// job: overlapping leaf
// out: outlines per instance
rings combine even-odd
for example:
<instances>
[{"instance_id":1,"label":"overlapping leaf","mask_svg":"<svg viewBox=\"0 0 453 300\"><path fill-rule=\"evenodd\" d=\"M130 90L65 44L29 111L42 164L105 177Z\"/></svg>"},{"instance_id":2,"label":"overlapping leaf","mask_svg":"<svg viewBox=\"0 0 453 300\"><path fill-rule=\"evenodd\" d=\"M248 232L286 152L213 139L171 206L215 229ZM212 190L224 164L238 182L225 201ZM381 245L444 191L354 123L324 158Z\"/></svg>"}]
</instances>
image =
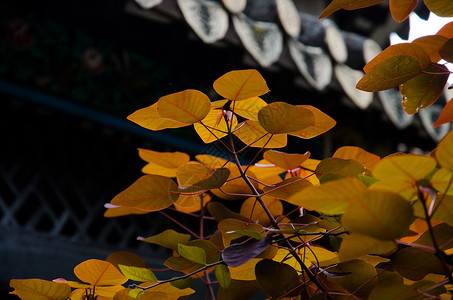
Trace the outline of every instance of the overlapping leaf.
<instances>
[{"instance_id":1,"label":"overlapping leaf","mask_svg":"<svg viewBox=\"0 0 453 300\"><path fill-rule=\"evenodd\" d=\"M232 125L231 126L233 129L237 124L237 118L234 116L231 117L233 118L232 123L229 119L229 125L226 122L224 116L224 110L220 109L212 109L203 120L202 123L195 123L194 127L197 133L203 141L205 143L210 143L219 139L227 135L228 131L228 126Z\"/></svg>"},{"instance_id":2,"label":"overlapping leaf","mask_svg":"<svg viewBox=\"0 0 453 300\"><path fill-rule=\"evenodd\" d=\"M347 261L353 259L359 259L365 255L372 254L389 254L397 249L397 245L394 241L384 240L375 239L375 238L359 234L353 233L343 238L338 255L341 261Z\"/></svg>"},{"instance_id":3,"label":"overlapping leaf","mask_svg":"<svg viewBox=\"0 0 453 300\"><path fill-rule=\"evenodd\" d=\"M302 130L315 124L315 120L314 113L310 110L304 107L298 106L294 106L284 102L273 102L262 108L258 113L258 120L262 127L268 132L272 134L294 133Z\"/></svg>"},{"instance_id":4,"label":"overlapping leaf","mask_svg":"<svg viewBox=\"0 0 453 300\"><path fill-rule=\"evenodd\" d=\"M436 172L430 180L431 185L438 191L442 193L444 193L448 195L453 195L453 172L450 171L445 168L441 168Z\"/></svg>"},{"instance_id":5,"label":"overlapping leaf","mask_svg":"<svg viewBox=\"0 0 453 300\"><path fill-rule=\"evenodd\" d=\"M251 98L260 96L270 91L264 79L258 71L251 69L249 70L244 70L232 71L227 73L223 75L215 81L213 85L214 89L218 94L227 99L235 101L243 100Z\"/></svg>"},{"instance_id":6,"label":"overlapping leaf","mask_svg":"<svg viewBox=\"0 0 453 300\"><path fill-rule=\"evenodd\" d=\"M297 289L300 284L299 276L295 269L288 265L283 263L279 263L272 260L264 259L257 263L255 269L256 277L259 285L266 295L271 299L277 299L283 296L296 296L300 293L300 289Z\"/></svg>"},{"instance_id":7,"label":"overlapping leaf","mask_svg":"<svg viewBox=\"0 0 453 300\"><path fill-rule=\"evenodd\" d=\"M210 194L204 193L203 194L185 195L181 194L178 199L174 204L174 206L178 211L188 213L192 213L200 210L208 204L212 198Z\"/></svg>"},{"instance_id":8,"label":"overlapping leaf","mask_svg":"<svg viewBox=\"0 0 453 300\"><path fill-rule=\"evenodd\" d=\"M424 0L424 2L428 9L432 12L438 16L443 17L453 17L453 2L452 2L448 0Z\"/></svg>"},{"instance_id":9,"label":"overlapping leaf","mask_svg":"<svg viewBox=\"0 0 453 300\"><path fill-rule=\"evenodd\" d=\"M232 240L237 239L244 236L236 232L242 230L247 230L254 231L261 234L263 230L263 226L258 224L252 223L248 223L237 219L233 219L225 219L218 223L218 227L222 235L223 243L226 247L229 246Z\"/></svg>"},{"instance_id":10,"label":"overlapping leaf","mask_svg":"<svg viewBox=\"0 0 453 300\"><path fill-rule=\"evenodd\" d=\"M176 177L176 169L181 165L189 162L191 157L187 154L182 152L161 152L145 149L138 148L140 158L148 163L144 168L143 166L142 172L148 174L152 174L170 177Z\"/></svg>"},{"instance_id":11,"label":"overlapping leaf","mask_svg":"<svg viewBox=\"0 0 453 300\"><path fill-rule=\"evenodd\" d=\"M383 2L383 0L333 0L329 5L321 14L319 18L324 18L341 9L349 10L353 10L371 6L375 5L381 2Z\"/></svg>"},{"instance_id":12,"label":"overlapping leaf","mask_svg":"<svg viewBox=\"0 0 453 300\"><path fill-rule=\"evenodd\" d=\"M332 128L336 125L336 121L332 118L318 109L312 106L308 105L299 105L297 106L305 108L309 110L314 114L315 122L314 124L304 129L299 132L294 132L288 134L299 137L305 139L310 139L326 132Z\"/></svg>"},{"instance_id":13,"label":"overlapping leaf","mask_svg":"<svg viewBox=\"0 0 453 300\"><path fill-rule=\"evenodd\" d=\"M340 177L357 177L365 172L365 169L361 163L353 159L344 159L336 157L330 157L332 158L327 158L321 161L317 166L315 170L316 175L320 180L324 176L330 174L338 175Z\"/></svg>"},{"instance_id":14,"label":"overlapping leaf","mask_svg":"<svg viewBox=\"0 0 453 300\"><path fill-rule=\"evenodd\" d=\"M240 210L240 214L245 217L252 221L258 221L258 223L264 226L269 226L270 222L269 218L261 205L257 202L255 197L251 197L246 199L241 206ZM271 214L275 217L283 214L283 206L280 200L264 195L262 199Z\"/></svg>"},{"instance_id":15,"label":"overlapping leaf","mask_svg":"<svg viewBox=\"0 0 453 300\"><path fill-rule=\"evenodd\" d=\"M452 172L453 172L453 131L450 131L442 140L439 144L435 153L436 158L440 165L445 168Z\"/></svg>"},{"instance_id":16,"label":"overlapping leaf","mask_svg":"<svg viewBox=\"0 0 453 300\"><path fill-rule=\"evenodd\" d=\"M305 154L293 154L272 150L267 150L263 155L264 159L273 164L277 166L286 170L290 170L294 169L298 167L305 161L310 157L310 152L306 152Z\"/></svg>"},{"instance_id":17,"label":"overlapping leaf","mask_svg":"<svg viewBox=\"0 0 453 300\"><path fill-rule=\"evenodd\" d=\"M18 296L22 299L51 300L66 300L71 292L71 287L64 283L57 283L49 281L38 279L12 279L10 282L10 286L15 289L12 293Z\"/></svg>"},{"instance_id":18,"label":"overlapping leaf","mask_svg":"<svg viewBox=\"0 0 453 300\"><path fill-rule=\"evenodd\" d=\"M432 62L437 62L442 59L441 58L439 54L439 51L448 39L445 37L441 35L427 35L429 36L424 36L416 39L411 43L421 46L426 52L429 55Z\"/></svg>"},{"instance_id":19,"label":"overlapping leaf","mask_svg":"<svg viewBox=\"0 0 453 300\"><path fill-rule=\"evenodd\" d=\"M147 268L133 266L123 265L120 264L119 267L120 271L129 279L134 281L145 282L156 282L158 281L153 272Z\"/></svg>"},{"instance_id":20,"label":"overlapping leaf","mask_svg":"<svg viewBox=\"0 0 453 300\"><path fill-rule=\"evenodd\" d=\"M250 145L250 147L254 147L277 148L281 148L286 146L287 142L287 134L279 134L271 135L262 127L258 121L251 120L247 120L237 125L237 126L233 133L245 144Z\"/></svg>"},{"instance_id":21,"label":"overlapping leaf","mask_svg":"<svg viewBox=\"0 0 453 300\"><path fill-rule=\"evenodd\" d=\"M242 117L246 118L246 119L258 121L258 114L259 110L267 105L265 101L258 97L254 97L252 98L247 99L244 101L237 101L231 104L231 108L234 112L235 113Z\"/></svg>"},{"instance_id":22,"label":"overlapping leaf","mask_svg":"<svg viewBox=\"0 0 453 300\"><path fill-rule=\"evenodd\" d=\"M186 244L190 239L190 235L188 234L182 234L170 229L168 229L163 232L153 236L146 238L139 238L139 240L149 243L151 243L163 246L171 249L176 250L178 249L178 244Z\"/></svg>"},{"instance_id":23,"label":"overlapping leaf","mask_svg":"<svg viewBox=\"0 0 453 300\"><path fill-rule=\"evenodd\" d=\"M294 194L299 192L306 188L313 186L313 184L309 181L300 177L291 177L280 182L274 187L264 187L262 190L270 196L275 198L280 199L287 201L291 203L291 200L289 200Z\"/></svg>"},{"instance_id":24,"label":"overlapping leaf","mask_svg":"<svg viewBox=\"0 0 453 300\"><path fill-rule=\"evenodd\" d=\"M172 256L165 261L164 265L172 269L188 273L196 271L204 266L201 261L195 262L186 258L182 256ZM206 260L206 264L211 264L220 260L220 256L219 252L216 246L207 240L194 240L186 243L185 246L191 247L195 247L203 250L205 254ZM184 253L185 256L194 257L187 253ZM187 249L187 247L184 248Z\"/></svg>"},{"instance_id":25,"label":"overlapping leaf","mask_svg":"<svg viewBox=\"0 0 453 300\"><path fill-rule=\"evenodd\" d=\"M357 161L361 163L365 167L370 170L373 170L376 165L380 160L380 157L365 150L359 147L351 146L345 146L337 149L333 155L335 157L345 159L352 159Z\"/></svg>"},{"instance_id":26,"label":"overlapping leaf","mask_svg":"<svg viewBox=\"0 0 453 300\"><path fill-rule=\"evenodd\" d=\"M253 192L246 182L242 178L240 173L237 167L232 167L234 168L228 169L230 173L228 181L223 184L220 189L212 189L211 192L215 194L217 197L228 200L236 200L246 198L250 196ZM246 174L254 178L254 174L249 170ZM254 181L251 182L256 188L257 183Z\"/></svg>"},{"instance_id":27,"label":"overlapping leaf","mask_svg":"<svg viewBox=\"0 0 453 300\"><path fill-rule=\"evenodd\" d=\"M444 269L439 258L432 253L426 251L419 248L412 247L410 248L404 248L400 250L392 257L391 261L391 265L394 270L404 277L414 281L417 281L422 279L427 275L431 273L438 274L444 274Z\"/></svg>"},{"instance_id":28,"label":"overlapping leaf","mask_svg":"<svg viewBox=\"0 0 453 300\"><path fill-rule=\"evenodd\" d=\"M183 193L188 194L200 192L204 190L213 189L221 187L229 177L230 173L229 169L225 168L220 168L212 170L203 164L196 162L191 162L186 164L179 167L176 174L178 182L180 192Z\"/></svg>"},{"instance_id":29,"label":"overlapping leaf","mask_svg":"<svg viewBox=\"0 0 453 300\"><path fill-rule=\"evenodd\" d=\"M186 90L184 91L164 96L159 99L157 103L157 112L160 117L169 119L178 122L186 124L191 124L202 121L209 112L211 108L211 103L209 97L197 90Z\"/></svg>"},{"instance_id":30,"label":"overlapping leaf","mask_svg":"<svg viewBox=\"0 0 453 300\"><path fill-rule=\"evenodd\" d=\"M157 108L157 102L152 105L148 107L140 109L136 111L127 117L127 119L143 127L154 131L171 128L178 128L190 125L188 124L179 122L169 119L161 117L158 113Z\"/></svg>"},{"instance_id":31,"label":"overlapping leaf","mask_svg":"<svg viewBox=\"0 0 453 300\"><path fill-rule=\"evenodd\" d=\"M434 122L433 127L437 127L446 123L453 122L453 99L450 99L447 103L442 110L442 111L435 123Z\"/></svg>"},{"instance_id":32,"label":"overlapping leaf","mask_svg":"<svg viewBox=\"0 0 453 300\"><path fill-rule=\"evenodd\" d=\"M103 286L112 285L110 286L119 285L125 283L127 279L114 265L108 262L100 260L95 259L91 259L81 263L74 268L74 273L81 281L89 284L93 286Z\"/></svg>"},{"instance_id":33,"label":"overlapping leaf","mask_svg":"<svg viewBox=\"0 0 453 300\"><path fill-rule=\"evenodd\" d=\"M389 3L389 8L392 16L395 21L400 22L404 21L414 9L416 6L418 2L418 0L390 0Z\"/></svg>"}]
</instances>

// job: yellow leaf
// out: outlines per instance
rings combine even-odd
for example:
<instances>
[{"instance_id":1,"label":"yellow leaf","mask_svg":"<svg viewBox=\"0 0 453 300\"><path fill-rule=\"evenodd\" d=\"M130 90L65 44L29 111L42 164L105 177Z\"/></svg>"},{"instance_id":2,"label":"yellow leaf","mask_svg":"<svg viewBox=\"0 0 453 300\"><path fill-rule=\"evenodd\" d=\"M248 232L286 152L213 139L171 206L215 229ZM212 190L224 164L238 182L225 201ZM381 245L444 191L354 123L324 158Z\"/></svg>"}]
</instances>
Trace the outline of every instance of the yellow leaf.
<instances>
[{"instance_id":1,"label":"yellow leaf","mask_svg":"<svg viewBox=\"0 0 453 300\"><path fill-rule=\"evenodd\" d=\"M243 143L251 146L252 147L278 148L285 147L287 143L287 134L277 134L271 135L262 127L258 121L248 120L238 124L233 132Z\"/></svg>"},{"instance_id":2,"label":"yellow leaf","mask_svg":"<svg viewBox=\"0 0 453 300\"><path fill-rule=\"evenodd\" d=\"M264 210L255 197L250 197L244 201L242 205L240 210L240 214L252 221L256 221L263 226L268 226L272 224L269 218ZM269 196L264 195L262 198L267 207L271 213L275 217L283 214L283 206L280 200L274 198Z\"/></svg>"},{"instance_id":3,"label":"yellow leaf","mask_svg":"<svg viewBox=\"0 0 453 300\"><path fill-rule=\"evenodd\" d=\"M179 211L186 213L191 213L199 211L203 207L207 205L211 199L210 195L206 193L203 194L187 196L189 195L181 195L178 199L174 204L175 208Z\"/></svg>"},{"instance_id":4,"label":"yellow leaf","mask_svg":"<svg viewBox=\"0 0 453 300\"><path fill-rule=\"evenodd\" d=\"M298 105L298 107L302 107L307 109L311 111L314 115L314 124L298 132L289 133L289 135L296 136L305 139L310 139L324 133L332 128L336 125L336 121L332 118L318 109L312 106L308 105Z\"/></svg>"},{"instance_id":5,"label":"yellow leaf","mask_svg":"<svg viewBox=\"0 0 453 300\"><path fill-rule=\"evenodd\" d=\"M258 97L252 97L254 98L250 98L243 101L236 101L231 104L231 108L233 112L247 119L252 120L258 121L258 113L260 109L267 105L265 101Z\"/></svg>"},{"instance_id":6,"label":"yellow leaf","mask_svg":"<svg viewBox=\"0 0 453 300\"><path fill-rule=\"evenodd\" d=\"M255 272L255 267L258 262L263 259L258 258L254 258L237 267L228 267L230 271L231 278L237 280L254 280L256 279Z\"/></svg>"},{"instance_id":7,"label":"yellow leaf","mask_svg":"<svg viewBox=\"0 0 453 300\"><path fill-rule=\"evenodd\" d=\"M450 131L441 141L438 146L435 153L436 158L440 165L450 171L453 172L453 131Z\"/></svg>"},{"instance_id":8,"label":"yellow leaf","mask_svg":"<svg viewBox=\"0 0 453 300\"><path fill-rule=\"evenodd\" d=\"M373 170L376 165L380 160L380 157L365 150L359 147L351 146L345 146L336 150L332 156L344 159L351 159L355 160L359 162L368 169Z\"/></svg>"},{"instance_id":9,"label":"yellow leaf","mask_svg":"<svg viewBox=\"0 0 453 300\"><path fill-rule=\"evenodd\" d=\"M309 158L311 152L307 152L304 154L291 154L273 150L267 150L263 155L264 159L273 164L286 170L290 170L294 169L298 167L305 161Z\"/></svg>"},{"instance_id":10,"label":"yellow leaf","mask_svg":"<svg viewBox=\"0 0 453 300\"><path fill-rule=\"evenodd\" d=\"M113 285L111 286L118 285L125 283L127 279L114 265L108 262L100 260L95 259L91 259L81 263L74 268L74 272L77 277L83 282L89 283L89 284L94 286Z\"/></svg>"},{"instance_id":11,"label":"yellow leaf","mask_svg":"<svg viewBox=\"0 0 453 300\"><path fill-rule=\"evenodd\" d=\"M250 196L253 192L244 180L240 177L240 173L237 167L233 166L233 167L227 169L230 170L230 175L227 182L219 189L212 189L211 192L218 197L223 199L230 200L236 200L246 198ZM255 178L255 175L248 169L247 175L251 176L251 177ZM256 188L258 184L254 181L252 183Z\"/></svg>"},{"instance_id":12,"label":"yellow leaf","mask_svg":"<svg viewBox=\"0 0 453 300\"><path fill-rule=\"evenodd\" d=\"M15 289L12 293L18 296L22 299L26 299L47 300L51 299L54 300L66 300L71 293L71 289L69 285L64 283L57 283L49 281L38 279L12 279L10 282L10 286Z\"/></svg>"},{"instance_id":13,"label":"yellow leaf","mask_svg":"<svg viewBox=\"0 0 453 300\"><path fill-rule=\"evenodd\" d=\"M445 168L441 168L434 174L430 181L431 185L438 191L441 193L449 195L453 195L453 172L450 171Z\"/></svg>"},{"instance_id":14,"label":"yellow leaf","mask_svg":"<svg viewBox=\"0 0 453 300\"><path fill-rule=\"evenodd\" d=\"M197 90L187 90L169 95L160 98L157 103L157 111L160 117L166 118L178 122L186 124L191 124L202 121L209 112L211 108L211 103L208 96Z\"/></svg>"},{"instance_id":15,"label":"yellow leaf","mask_svg":"<svg viewBox=\"0 0 453 300\"><path fill-rule=\"evenodd\" d=\"M205 143L210 143L219 139L227 135L229 125L233 128L237 125L237 118L234 116L232 116L233 122L229 120L229 124L228 126L225 120L224 115L224 110L220 109L212 109L203 120L201 123L195 123L194 127L197 133L203 141Z\"/></svg>"},{"instance_id":16,"label":"yellow leaf","mask_svg":"<svg viewBox=\"0 0 453 300\"><path fill-rule=\"evenodd\" d=\"M270 91L264 79L261 75L257 70L250 69L248 70L242 70L232 71L227 73L223 75L215 81L213 85L214 89L218 94L227 99L235 101L244 100L254 97L260 96Z\"/></svg>"},{"instance_id":17,"label":"yellow leaf","mask_svg":"<svg viewBox=\"0 0 453 300\"><path fill-rule=\"evenodd\" d=\"M149 163L142 170L142 172L148 174L152 174L170 177L176 177L176 168L183 164L190 162L190 156L185 153L179 152L161 152L145 149L138 148L140 158Z\"/></svg>"},{"instance_id":18,"label":"yellow leaf","mask_svg":"<svg viewBox=\"0 0 453 300\"><path fill-rule=\"evenodd\" d=\"M339 253L339 257L342 262L354 259L361 259L364 255L373 254L389 254L397 249L397 244L393 241L383 240L379 240L368 236L355 233L352 234L344 237L340 246Z\"/></svg>"},{"instance_id":19,"label":"yellow leaf","mask_svg":"<svg viewBox=\"0 0 453 300\"><path fill-rule=\"evenodd\" d=\"M296 106L283 102L273 102L262 108L258 113L258 120L261 126L268 132L273 134L296 133L315 124L315 115L311 110L304 107Z\"/></svg>"},{"instance_id":20,"label":"yellow leaf","mask_svg":"<svg viewBox=\"0 0 453 300\"><path fill-rule=\"evenodd\" d=\"M152 105L148 107L140 109L136 111L127 117L127 119L143 127L151 130L156 131L169 128L178 128L190 125L187 124L168 119L162 117L158 115L157 108L157 102Z\"/></svg>"}]
</instances>

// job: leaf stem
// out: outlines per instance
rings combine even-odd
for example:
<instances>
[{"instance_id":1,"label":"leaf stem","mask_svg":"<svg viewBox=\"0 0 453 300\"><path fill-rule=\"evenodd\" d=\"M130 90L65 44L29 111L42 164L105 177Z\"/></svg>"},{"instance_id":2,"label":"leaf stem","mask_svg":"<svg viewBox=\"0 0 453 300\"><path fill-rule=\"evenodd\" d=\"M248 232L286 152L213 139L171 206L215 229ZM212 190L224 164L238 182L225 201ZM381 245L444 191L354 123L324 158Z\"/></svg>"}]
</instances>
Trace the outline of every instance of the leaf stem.
<instances>
[{"instance_id":1,"label":"leaf stem","mask_svg":"<svg viewBox=\"0 0 453 300\"><path fill-rule=\"evenodd\" d=\"M186 226L181 223L174 218L170 216L162 211L159 211L159 213L163 215L167 218L172 221L179 226L188 232L192 235L197 238L200 238L198 234L197 234Z\"/></svg>"}]
</instances>

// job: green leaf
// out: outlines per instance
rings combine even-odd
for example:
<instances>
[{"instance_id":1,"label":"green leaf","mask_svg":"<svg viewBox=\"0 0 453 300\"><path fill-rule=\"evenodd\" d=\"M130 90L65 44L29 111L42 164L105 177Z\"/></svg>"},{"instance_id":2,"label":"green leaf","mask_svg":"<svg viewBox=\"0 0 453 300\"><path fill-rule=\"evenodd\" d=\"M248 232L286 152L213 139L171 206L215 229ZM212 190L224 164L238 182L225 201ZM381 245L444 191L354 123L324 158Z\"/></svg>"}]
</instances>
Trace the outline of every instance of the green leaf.
<instances>
[{"instance_id":1,"label":"green leaf","mask_svg":"<svg viewBox=\"0 0 453 300\"><path fill-rule=\"evenodd\" d=\"M257 70L250 69L248 70L242 70L232 71L227 73L223 75L215 81L213 85L214 89L218 94L227 99L235 101L243 100L251 98L260 96L270 91L264 79L261 75Z\"/></svg>"},{"instance_id":2,"label":"green leaf","mask_svg":"<svg viewBox=\"0 0 453 300\"><path fill-rule=\"evenodd\" d=\"M424 2L428 9L432 12L438 16L443 17L453 17L453 2L448 0L424 0Z\"/></svg>"},{"instance_id":3,"label":"green leaf","mask_svg":"<svg viewBox=\"0 0 453 300\"><path fill-rule=\"evenodd\" d=\"M261 234L255 231L249 230L241 230L243 229L239 230L227 231L226 234L234 234L238 235L251 237L257 240L261 240L263 237Z\"/></svg>"},{"instance_id":4,"label":"green leaf","mask_svg":"<svg viewBox=\"0 0 453 300\"><path fill-rule=\"evenodd\" d=\"M342 223L346 230L351 232L369 236L381 240L390 240L401 237L408 229L413 217L413 210L411 205L403 198L397 194L383 191L373 190L368 190L359 197L353 199L342 217Z\"/></svg>"},{"instance_id":5,"label":"green leaf","mask_svg":"<svg viewBox=\"0 0 453 300\"><path fill-rule=\"evenodd\" d=\"M449 71L445 66L433 63L422 70L426 73L422 73L407 81L401 84L400 85L400 91L403 97L402 103L405 111L409 114L417 113L419 109L428 107L429 106L436 102L441 95L443 91L449 75Z\"/></svg>"},{"instance_id":6,"label":"green leaf","mask_svg":"<svg viewBox=\"0 0 453 300\"><path fill-rule=\"evenodd\" d=\"M172 281L171 280L171 285L178 288L179 289L184 289L189 288L192 286L193 282L194 281L192 277L187 277L185 278L176 280Z\"/></svg>"},{"instance_id":7,"label":"green leaf","mask_svg":"<svg viewBox=\"0 0 453 300\"><path fill-rule=\"evenodd\" d=\"M147 238L139 238L141 241L154 244L160 245L169 248L169 249L178 250L178 244L186 244L190 239L190 235L188 234L182 234L170 229L168 229L161 233Z\"/></svg>"},{"instance_id":8,"label":"green leaf","mask_svg":"<svg viewBox=\"0 0 453 300\"><path fill-rule=\"evenodd\" d=\"M441 275L445 272L439 259L433 254L429 252L423 250L419 248L404 248L399 250L392 258L390 263L394 270L404 277L414 281L418 281L423 279L427 275L432 273Z\"/></svg>"},{"instance_id":9,"label":"green leaf","mask_svg":"<svg viewBox=\"0 0 453 300\"><path fill-rule=\"evenodd\" d=\"M206 264L206 255L205 251L201 248L194 246L189 246L182 244L178 244L178 253L183 257L193 262L195 262L199 264L204 265Z\"/></svg>"},{"instance_id":10,"label":"green leaf","mask_svg":"<svg viewBox=\"0 0 453 300\"><path fill-rule=\"evenodd\" d=\"M347 177L357 177L365 172L365 169L361 163L355 160L351 159L345 159L334 157L328 158L321 161L318 165L315 170L316 176L319 178L324 175L329 173L330 174L334 174Z\"/></svg>"},{"instance_id":11,"label":"green leaf","mask_svg":"<svg viewBox=\"0 0 453 300\"><path fill-rule=\"evenodd\" d=\"M301 291L297 288L300 284L299 276L295 269L284 263L279 263L273 260L263 259L256 264L255 269L255 273L259 286L270 299L277 299L283 296L287 297L296 296Z\"/></svg>"},{"instance_id":12,"label":"green leaf","mask_svg":"<svg viewBox=\"0 0 453 300\"><path fill-rule=\"evenodd\" d=\"M157 111L160 117L169 119L178 122L186 124L192 124L200 121L204 119L211 109L211 103L209 97L197 90L187 90L169 95L160 98L157 103Z\"/></svg>"},{"instance_id":13,"label":"green leaf","mask_svg":"<svg viewBox=\"0 0 453 300\"><path fill-rule=\"evenodd\" d=\"M407 81L416 76L422 71L421 66L417 59L411 56L400 55L400 56L391 57L381 62L367 72L363 78L357 84L357 89L369 92L375 92L389 89Z\"/></svg>"},{"instance_id":14,"label":"green leaf","mask_svg":"<svg viewBox=\"0 0 453 300\"><path fill-rule=\"evenodd\" d=\"M118 265L118 266L121 272L129 279L134 281L145 282L156 282L158 281L153 272L150 270L146 268L132 266L120 265L122 264Z\"/></svg>"},{"instance_id":15,"label":"green leaf","mask_svg":"<svg viewBox=\"0 0 453 300\"><path fill-rule=\"evenodd\" d=\"M229 269L226 265L220 264L222 265L218 265L215 269L215 276L219 284L222 288L226 289L230 286L231 282L231 277Z\"/></svg>"},{"instance_id":16,"label":"green leaf","mask_svg":"<svg viewBox=\"0 0 453 300\"><path fill-rule=\"evenodd\" d=\"M312 111L303 107L291 105L284 102L273 102L262 108L258 113L258 120L262 127L269 133L274 134L293 133L304 129L315 124L315 119Z\"/></svg>"}]
</instances>

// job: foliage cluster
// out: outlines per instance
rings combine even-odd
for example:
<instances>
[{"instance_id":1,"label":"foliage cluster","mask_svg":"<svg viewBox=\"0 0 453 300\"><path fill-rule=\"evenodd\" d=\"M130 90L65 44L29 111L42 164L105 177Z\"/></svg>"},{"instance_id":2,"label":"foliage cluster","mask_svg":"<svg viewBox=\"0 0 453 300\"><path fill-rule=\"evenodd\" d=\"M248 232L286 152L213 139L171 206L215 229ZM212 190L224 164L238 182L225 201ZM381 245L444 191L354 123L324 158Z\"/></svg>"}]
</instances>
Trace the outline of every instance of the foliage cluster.
<instances>
[{"instance_id":1,"label":"foliage cluster","mask_svg":"<svg viewBox=\"0 0 453 300\"><path fill-rule=\"evenodd\" d=\"M76 266L74 272L81 282L63 280L12 279L10 285L21 299L112 299L116 300L175 299L185 298L196 292L191 287L193 278L198 278L206 284L207 295L214 299L247 299L260 290L270 299L441 299L452 296L453 210L453 132L449 133L428 156L398 153L382 158L358 147L348 146L339 148L331 157L320 160L312 159L309 153L287 153L275 150L286 145L288 135L310 140L335 126L335 121L317 108L307 105L292 105L282 102L266 103L261 96L269 92L266 82L255 69L228 72L213 83L214 90L224 99L212 102L204 93L196 90L187 90L162 97L155 104L132 113L128 119L150 130L192 126L206 144L217 142L228 152L227 159L205 154L196 155L194 160L182 152L159 152L139 148L139 155L147 164L142 171L146 174L114 198L107 206L106 217L151 213L171 209L194 217L199 221L196 229L172 219L185 233L170 229L141 241L167 247L173 253L164 263L167 268L184 273L179 277L160 280L137 255L126 252L113 253L105 260L88 260ZM403 98L402 105L409 114L437 102L450 71L439 63L440 57L452 63L453 22L433 36L406 44L389 47L364 67L366 74L358 84L358 88L370 91L386 89L399 85ZM354 9L375 4L382 1L334 0L323 13L323 17L341 8ZM404 20L418 1L390 0L390 9L396 20ZM439 5L451 15L451 2L442 0L424 0L435 13ZM448 103L436 125L453 121L453 107ZM246 164L241 162L240 155L253 149L256 155ZM240 203L240 211L233 211L228 208L230 203ZM215 222L215 232L209 225Z\"/></svg>"}]
</instances>

